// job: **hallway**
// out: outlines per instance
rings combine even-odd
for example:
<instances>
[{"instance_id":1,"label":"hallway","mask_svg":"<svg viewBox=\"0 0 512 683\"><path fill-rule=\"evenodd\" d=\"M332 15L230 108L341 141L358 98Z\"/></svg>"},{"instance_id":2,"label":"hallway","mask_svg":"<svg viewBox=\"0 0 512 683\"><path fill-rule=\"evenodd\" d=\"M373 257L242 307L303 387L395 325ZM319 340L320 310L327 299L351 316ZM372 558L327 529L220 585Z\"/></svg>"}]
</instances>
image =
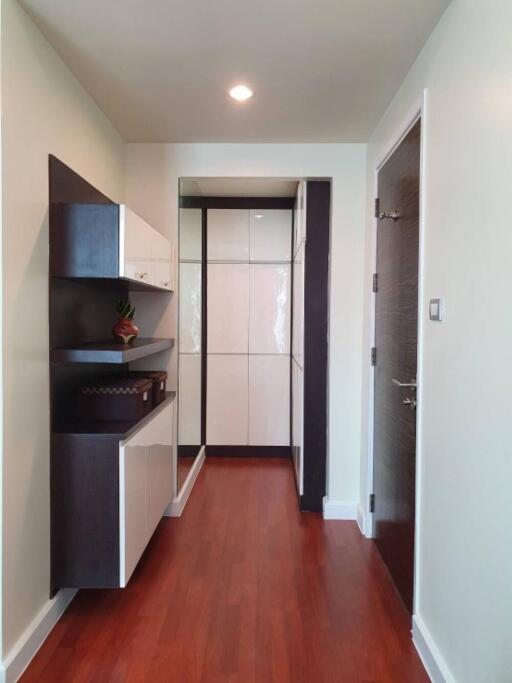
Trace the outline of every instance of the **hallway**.
<instances>
[{"instance_id":1,"label":"hallway","mask_svg":"<svg viewBox=\"0 0 512 683\"><path fill-rule=\"evenodd\" d=\"M410 638L410 622L372 542L363 539L354 522L323 521L319 514L298 513L293 468L285 459L238 459L208 458L181 519L164 518L127 588L122 591L81 591L32 662L21 681L75 682L174 682L299 683L413 682L428 681Z\"/></svg>"}]
</instances>

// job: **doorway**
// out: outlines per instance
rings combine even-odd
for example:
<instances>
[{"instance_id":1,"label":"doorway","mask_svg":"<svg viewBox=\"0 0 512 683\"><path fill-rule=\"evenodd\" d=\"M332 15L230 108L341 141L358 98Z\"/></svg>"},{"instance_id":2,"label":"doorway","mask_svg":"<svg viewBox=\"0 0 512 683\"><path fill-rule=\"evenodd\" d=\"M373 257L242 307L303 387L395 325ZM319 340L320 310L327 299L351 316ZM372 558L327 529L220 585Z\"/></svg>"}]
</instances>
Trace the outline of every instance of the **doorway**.
<instances>
[{"instance_id":1,"label":"doorway","mask_svg":"<svg viewBox=\"0 0 512 683\"><path fill-rule=\"evenodd\" d=\"M417 391L419 248L420 168L421 119L418 119L378 172L377 229L377 265L374 283L375 301L375 345L371 355L374 367L374 435L373 458L373 495L371 504L373 515L373 535L378 549L409 612L413 610L416 480L416 413Z\"/></svg>"},{"instance_id":2,"label":"doorway","mask_svg":"<svg viewBox=\"0 0 512 683\"><path fill-rule=\"evenodd\" d=\"M321 512L326 488L327 418L328 295L331 181L292 178L182 178L180 182L179 313L178 358L179 371L178 408L178 486L185 486L188 479L186 467L199 453L211 457L284 457L293 461L300 509Z\"/></svg>"}]
</instances>

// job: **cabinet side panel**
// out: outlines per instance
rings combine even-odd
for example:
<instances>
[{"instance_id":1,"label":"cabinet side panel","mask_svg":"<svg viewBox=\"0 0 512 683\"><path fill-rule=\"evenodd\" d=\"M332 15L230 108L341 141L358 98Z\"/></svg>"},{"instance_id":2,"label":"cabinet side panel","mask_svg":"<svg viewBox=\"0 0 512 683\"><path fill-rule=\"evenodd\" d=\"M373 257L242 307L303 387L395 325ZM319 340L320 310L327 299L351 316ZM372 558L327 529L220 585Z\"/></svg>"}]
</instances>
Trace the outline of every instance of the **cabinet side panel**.
<instances>
[{"instance_id":1,"label":"cabinet side panel","mask_svg":"<svg viewBox=\"0 0 512 683\"><path fill-rule=\"evenodd\" d=\"M50 233L50 275L60 277L91 278L117 278L119 274L119 206L112 204L54 204L51 208Z\"/></svg>"},{"instance_id":2,"label":"cabinet side panel","mask_svg":"<svg viewBox=\"0 0 512 683\"><path fill-rule=\"evenodd\" d=\"M307 238L305 247L304 332L304 373L303 494L301 498L301 506L303 510L321 512L326 489L327 427L328 319L329 265L330 231L330 183L325 181L308 181L306 203L306 224Z\"/></svg>"},{"instance_id":3,"label":"cabinet side panel","mask_svg":"<svg viewBox=\"0 0 512 683\"><path fill-rule=\"evenodd\" d=\"M52 588L73 587L115 587L119 585L119 494L118 441L111 437L83 435L53 434L52 439L51 484L52 508Z\"/></svg>"}]
</instances>

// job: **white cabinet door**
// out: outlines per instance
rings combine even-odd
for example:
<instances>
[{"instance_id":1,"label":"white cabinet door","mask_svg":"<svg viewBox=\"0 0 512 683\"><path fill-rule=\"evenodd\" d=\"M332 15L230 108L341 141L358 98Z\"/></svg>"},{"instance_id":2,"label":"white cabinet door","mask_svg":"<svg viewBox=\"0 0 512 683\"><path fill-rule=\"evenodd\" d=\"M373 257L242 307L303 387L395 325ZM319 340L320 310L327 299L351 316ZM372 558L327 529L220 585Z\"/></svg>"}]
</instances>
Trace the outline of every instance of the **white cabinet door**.
<instances>
[{"instance_id":1,"label":"white cabinet door","mask_svg":"<svg viewBox=\"0 0 512 683\"><path fill-rule=\"evenodd\" d=\"M180 285L179 294L180 298L179 313L179 345L180 353L201 353L202 315L202 267L200 263L180 263L179 267L180 271Z\"/></svg>"},{"instance_id":2,"label":"white cabinet door","mask_svg":"<svg viewBox=\"0 0 512 683\"><path fill-rule=\"evenodd\" d=\"M208 306L207 323L208 327L207 344L207 353L218 353L227 354L248 352L249 300L249 264L209 264L207 272L208 279L207 286Z\"/></svg>"},{"instance_id":3,"label":"white cabinet door","mask_svg":"<svg viewBox=\"0 0 512 683\"><path fill-rule=\"evenodd\" d=\"M172 244L169 241L125 205L120 205L119 242L119 277L137 281L169 290L173 290Z\"/></svg>"},{"instance_id":4,"label":"white cabinet door","mask_svg":"<svg viewBox=\"0 0 512 683\"><path fill-rule=\"evenodd\" d=\"M141 218L130 209L124 205L120 205L120 239L122 242L122 248L125 260L143 259L150 260L152 256L151 250L153 229Z\"/></svg>"},{"instance_id":5,"label":"white cabinet door","mask_svg":"<svg viewBox=\"0 0 512 683\"><path fill-rule=\"evenodd\" d=\"M303 392L304 388L303 375L303 371L293 358L292 361L292 450L294 462L297 484L299 495L303 495Z\"/></svg>"},{"instance_id":6,"label":"white cabinet door","mask_svg":"<svg viewBox=\"0 0 512 683\"><path fill-rule=\"evenodd\" d=\"M297 251L293 265L293 319L292 342L292 355L300 366L303 367L303 345L304 323L304 244L303 242Z\"/></svg>"},{"instance_id":7,"label":"white cabinet door","mask_svg":"<svg viewBox=\"0 0 512 683\"><path fill-rule=\"evenodd\" d=\"M249 210L229 209L208 209L207 219L208 223L207 256L208 262L215 261L249 261Z\"/></svg>"},{"instance_id":8,"label":"white cabinet door","mask_svg":"<svg viewBox=\"0 0 512 683\"><path fill-rule=\"evenodd\" d=\"M202 255L202 209L180 209L180 213L179 234L180 238L179 242L180 256L180 261L201 261Z\"/></svg>"},{"instance_id":9,"label":"white cabinet door","mask_svg":"<svg viewBox=\"0 0 512 683\"><path fill-rule=\"evenodd\" d=\"M296 204L294 222L294 256L306 239L306 181L300 181L296 200Z\"/></svg>"},{"instance_id":10,"label":"white cabinet door","mask_svg":"<svg viewBox=\"0 0 512 683\"><path fill-rule=\"evenodd\" d=\"M261 210L251 209L250 214L250 261L270 261L287 262L291 261L292 237L292 210Z\"/></svg>"},{"instance_id":11,"label":"white cabinet door","mask_svg":"<svg viewBox=\"0 0 512 683\"><path fill-rule=\"evenodd\" d=\"M249 352L259 354L290 354L291 270L290 264L250 264L250 295Z\"/></svg>"},{"instance_id":12,"label":"white cabinet door","mask_svg":"<svg viewBox=\"0 0 512 683\"><path fill-rule=\"evenodd\" d=\"M120 531L120 586L125 587L143 552L147 542L146 525L146 453L143 429L130 440L120 447L119 475L120 479L120 507L119 511Z\"/></svg>"},{"instance_id":13,"label":"white cabinet door","mask_svg":"<svg viewBox=\"0 0 512 683\"><path fill-rule=\"evenodd\" d=\"M248 355L208 355L207 364L207 445L247 445L248 441Z\"/></svg>"},{"instance_id":14,"label":"white cabinet door","mask_svg":"<svg viewBox=\"0 0 512 683\"><path fill-rule=\"evenodd\" d=\"M162 235L156 231L153 231L151 250L152 258L155 263L155 286L169 290L173 289L172 266L172 248L170 242Z\"/></svg>"},{"instance_id":15,"label":"white cabinet door","mask_svg":"<svg viewBox=\"0 0 512 683\"><path fill-rule=\"evenodd\" d=\"M133 280L147 284L155 285L155 270L153 262L149 260L131 259L133 260L126 260L124 264L124 277Z\"/></svg>"},{"instance_id":16,"label":"white cabinet door","mask_svg":"<svg viewBox=\"0 0 512 683\"><path fill-rule=\"evenodd\" d=\"M178 422L179 438L178 443L184 445L201 444L201 353L190 354L179 353L179 386L178 391L179 403Z\"/></svg>"},{"instance_id":17,"label":"white cabinet door","mask_svg":"<svg viewBox=\"0 0 512 683\"><path fill-rule=\"evenodd\" d=\"M254 355L249 357L249 445L258 446L290 446L290 357L286 355Z\"/></svg>"},{"instance_id":18,"label":"white cabinet door","mask_svg":"<svg viewBox=\"0 0 512 683\"><path fill-rule=\"evenodd\" d=\"M158 413L148 426L148 432L146 438L147 493L146 498L146 526L147 540L151 537L172 497L172 440L173 418L173 404L171 403Z\"/></svg>"},{"instance_id":19,"label":"white cabinet door","mask_svg":"<svg viewBox=\"0 0 512 683\"><path fill-rule=\"evenodd\" d=\"M173 416L174 404L170 403L158 412L154 418L128 440L120 443L119 454L119 521L120 543L120 587L126 586L147 544L172 496L172 462Z\"/></svg>"},{"instance_id":20,"label":"white cabinet door","mask_svg":"<svg viewBox=\"0 0 512 683\"><path fill-rule=\"evenodd\" d=\"M173 289L172 272L172 266L170 257L166 260L159 260L155 262L155 280L154 284L158 287L171 291Z\"/></svg>"}]
</instances>

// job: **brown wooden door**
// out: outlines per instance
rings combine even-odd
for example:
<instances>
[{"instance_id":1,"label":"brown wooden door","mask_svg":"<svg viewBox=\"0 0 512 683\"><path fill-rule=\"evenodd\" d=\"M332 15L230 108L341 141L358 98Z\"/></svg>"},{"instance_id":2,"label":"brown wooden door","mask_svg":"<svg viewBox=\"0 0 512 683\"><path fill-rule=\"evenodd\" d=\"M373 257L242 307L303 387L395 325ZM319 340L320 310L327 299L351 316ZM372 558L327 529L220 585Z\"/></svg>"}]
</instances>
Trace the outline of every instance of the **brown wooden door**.
<instances>
[{"instance_id":1,"label":"brown wooden door","mask_svg":"<svg viewBox=\"0 0 512 683\"><path fill-rule=\"evenodd\" d=\"M378 176L377 281L375 331L376 354L374 420L374 530L375 542L408 609L412 612L414 560L416 428L416 388L399 384L415 384L417 369L419 218L420 126L418 121L379 172Z\"/></svg>"}]
</instances>

